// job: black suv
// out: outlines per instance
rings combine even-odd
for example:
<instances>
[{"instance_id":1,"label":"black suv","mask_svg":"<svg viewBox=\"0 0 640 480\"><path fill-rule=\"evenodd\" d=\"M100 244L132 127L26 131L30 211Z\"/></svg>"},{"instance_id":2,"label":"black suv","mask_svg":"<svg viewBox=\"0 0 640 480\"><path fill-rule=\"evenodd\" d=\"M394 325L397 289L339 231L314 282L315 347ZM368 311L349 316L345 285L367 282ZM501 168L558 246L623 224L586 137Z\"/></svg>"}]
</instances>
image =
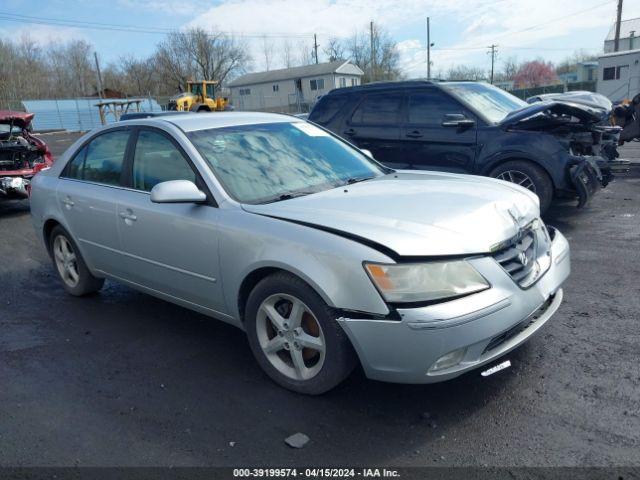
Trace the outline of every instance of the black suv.
<instances>
[{"instance_id":1,"label":"black suv","mask_svg":"<svg viewBox=\"0 0 640 480\"><path fill-rule=\"evenodd\" d=\"M541 210L546 210L554 196L560 194L578 197L580 207L601 187L610 181L609 160L615 159L618 129L604 125L603 112L588 106L562 101L541 102L530 105L507 92L486 83L472 82L447 82L405 81L380 83L337 89L320 98L309 115L309 121L321 125L359 147L370 151L376 159L393 168L402 169L426 169L485 175L517 183L537 193L541 202Z\"/></svg>"}]
</instances>

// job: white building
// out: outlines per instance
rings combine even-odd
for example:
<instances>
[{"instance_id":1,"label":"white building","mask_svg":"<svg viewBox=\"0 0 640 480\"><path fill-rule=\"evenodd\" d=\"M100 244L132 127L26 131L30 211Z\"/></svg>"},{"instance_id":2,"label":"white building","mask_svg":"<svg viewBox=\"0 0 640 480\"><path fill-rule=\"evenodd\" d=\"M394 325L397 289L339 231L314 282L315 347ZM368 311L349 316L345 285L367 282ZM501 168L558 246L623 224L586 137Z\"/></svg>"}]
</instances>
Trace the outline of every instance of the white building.
<instances>
[{"instance_id":1,"label":"white building","mask_svg":"<svg viewBox=\"0 0 640 480\"><path fill-rule=\"evenodd\" d=\"M321 96L336 88L360 85L363 72L359 67L347 61L338 61L270 71L246 74L234 80L228 84L231 94L231 101L236 110L245 110L293 112L305 111Z\"/></svg>"},{"instance_id":2,"label":"white building","mask_svg":"<svg viewBox=\"0 0 640 480\"><path fill-rule=\"evenodd\" d=\"M614 102L622 100L626 98L631 98L640 92L640 48L635 50L623 51L605 54L599 57L598 64L598 73L597 92L607 96L610 100Z\"/></svg>"},{"instance_id":3,"label":"white building","mask_svg":"<svg viewBox=\"0 0 640 480\"><path fill-rule=\"evenodd\" d=\"M640 49L640 22L640 18L635 18L622 21L620 29L619 46L618 51L625 51L637 49ZM611 28L604 42L604 53L609 53L614 52L615 36L615 23Z\"/></svg>"}]
</instances>

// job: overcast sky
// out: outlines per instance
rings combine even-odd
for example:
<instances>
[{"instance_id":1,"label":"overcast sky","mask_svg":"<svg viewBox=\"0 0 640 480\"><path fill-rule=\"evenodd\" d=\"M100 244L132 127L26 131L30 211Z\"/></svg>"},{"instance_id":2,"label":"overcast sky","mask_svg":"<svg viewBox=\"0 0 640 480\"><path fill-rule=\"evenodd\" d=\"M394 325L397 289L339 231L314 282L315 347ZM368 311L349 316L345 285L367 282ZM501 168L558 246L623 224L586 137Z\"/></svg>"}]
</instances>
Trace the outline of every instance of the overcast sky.
<instances>
[{"instance_id":1,"label":"overcast sky","mask_svg":"<svg viewBox=\"0 0 640 480\"><path fill-rule=\"evenodd\" d=\"M445 71L453 64L463 63L488 69L490 62L486 47L493 43L498 45L498 64L508 57L515 56L520 60L542 57L552 61L559 61L576 50L583 49L594 54L601 51L603 41L615 18L616 0L416 0L230 0L226 1L144 0L83 0L76 2L57 0L3 0L0 6L0 37L15 36L27 32L35 39L46 42L58 39L82 38L92 43L105 63L124 55L144 56L150 54L162 37L162 33L109 31L48 24L66 20L133 26L140 29L181 28L197 25L209 30L222 30L231 32L244 41L253 54L253 70L263 70L264 64L261 48L265 34L274 51L272 68L280 66L282 43L287 39L297 52L311 49L315 32L321 49L329 37L347 37L356 30L364 31L371 20L383 26L398 43L404 73L409 77L425 76L426 72L426 17L431 17L432 40L435 44L432 54L433 70ZM640 0L625 0L623 18L640 17ZM40 22L33 24L7 20L7 14L27 15L39 18L10 17Z\"/></svg>"}]
</instances>

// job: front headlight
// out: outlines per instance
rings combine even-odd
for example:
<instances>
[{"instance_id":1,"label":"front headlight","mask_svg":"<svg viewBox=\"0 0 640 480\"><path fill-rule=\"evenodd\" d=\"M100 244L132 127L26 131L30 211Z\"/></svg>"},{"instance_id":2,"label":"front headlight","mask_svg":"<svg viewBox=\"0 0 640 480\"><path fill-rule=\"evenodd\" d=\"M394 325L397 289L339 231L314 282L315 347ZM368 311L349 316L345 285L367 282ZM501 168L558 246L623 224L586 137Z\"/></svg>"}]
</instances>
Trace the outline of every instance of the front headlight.
<instances>
[{"instance_id":1,"label":"front headlight","mask_svg":"<svg viewBox=\"0 0 640 480\"><path fill-rule=\"evenodd\" d=\"M385 300L391 303L427 302L450 297L456 297L484 290L490 287L487 281L465 260L455 260L424 263L394 264L364 263L365 269Z\"/></svg>"}]
</instances>

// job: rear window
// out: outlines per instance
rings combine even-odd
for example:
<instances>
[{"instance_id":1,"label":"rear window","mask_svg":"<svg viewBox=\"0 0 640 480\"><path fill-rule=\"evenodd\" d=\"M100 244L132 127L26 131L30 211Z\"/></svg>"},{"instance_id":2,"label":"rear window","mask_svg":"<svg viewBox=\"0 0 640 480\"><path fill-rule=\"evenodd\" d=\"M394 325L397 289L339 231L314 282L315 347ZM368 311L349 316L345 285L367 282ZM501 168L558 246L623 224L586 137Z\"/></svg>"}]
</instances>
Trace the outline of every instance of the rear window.
<instances>
[{"instance_id":1,"label":"rear window","mask_svg":"<svg viewBox=\"0 0 640 480\"><path fill-rule=\"evenodd\" d=\"M129 135L128 131L118 130L102 134L95 138L82 149L66 167L62 177L83 180L112 185L119 185L124 157Z\"/></svg>"},{"instance_id":2,"label":"rear window","mask_svg":"<svg viewBox=\"0 0 640 480\"><path fill-rule=\"evenodd\" d=\"M331 121L336 114L345 106L348 98L346 95L341 95L335 96L329 95L320 99L309 116L309 120L322 124Z\"/></svg>"},{"instance_id":3,"label":"rear window","mask_svg":"<svg viewBox=\"0 0 640 480\"><path fill-rule=\"evenodd\" d=\"M357 108L352 117L351 121L356 124L385 125L396 124L399 120L402 101L402 96L398 94L378 94L374 95L367 95Z\"/></svg>"}]
</instances>

